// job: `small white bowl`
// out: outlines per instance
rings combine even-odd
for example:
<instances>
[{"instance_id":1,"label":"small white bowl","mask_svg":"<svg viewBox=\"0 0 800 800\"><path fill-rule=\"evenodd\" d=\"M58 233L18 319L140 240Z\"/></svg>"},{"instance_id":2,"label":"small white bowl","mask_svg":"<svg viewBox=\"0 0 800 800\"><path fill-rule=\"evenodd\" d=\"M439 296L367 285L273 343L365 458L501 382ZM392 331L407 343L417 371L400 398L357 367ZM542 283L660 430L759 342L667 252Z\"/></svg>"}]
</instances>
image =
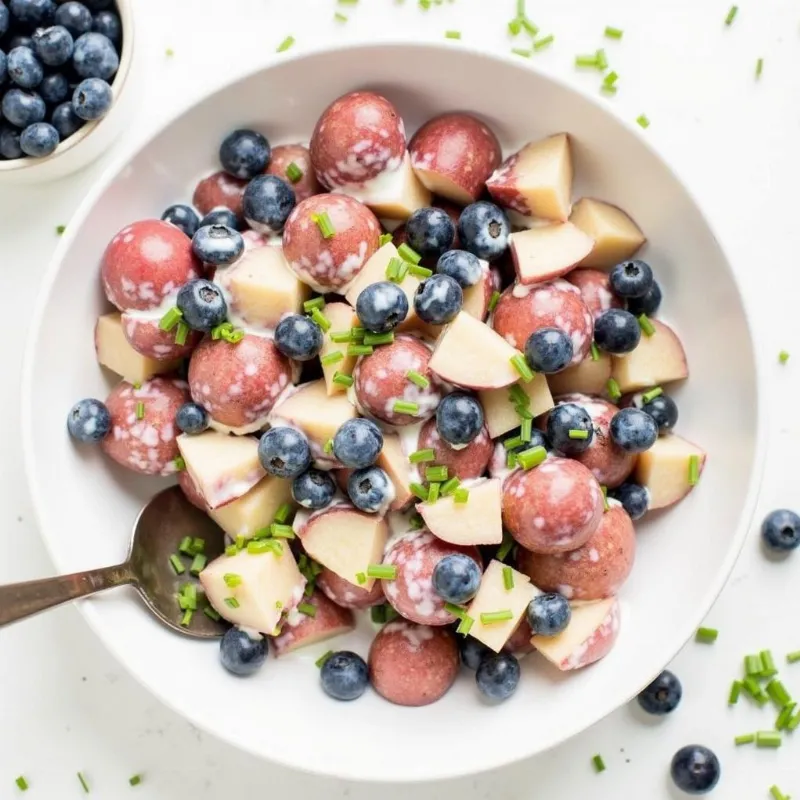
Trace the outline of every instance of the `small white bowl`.
<instances>
[{"instance_id":1,"label":"small white bowl","mask_svg":"<svg viewBox=\"0 0 800 800\"><path fill-rule=\"evenodd\" d=\"M131 0L115 0L120 17L123 34L119 68L112 84L113 104L103 119L86 123L81 129L61 143L51 155L41 158L25 157L8 161L0 159L0 187L18 185L32 185L65 177L94 161L106 151L124 129L135 108L135 92L131 90L130 72L133 59L134 37L134 17Z\"/></svg>"}]
</instances>

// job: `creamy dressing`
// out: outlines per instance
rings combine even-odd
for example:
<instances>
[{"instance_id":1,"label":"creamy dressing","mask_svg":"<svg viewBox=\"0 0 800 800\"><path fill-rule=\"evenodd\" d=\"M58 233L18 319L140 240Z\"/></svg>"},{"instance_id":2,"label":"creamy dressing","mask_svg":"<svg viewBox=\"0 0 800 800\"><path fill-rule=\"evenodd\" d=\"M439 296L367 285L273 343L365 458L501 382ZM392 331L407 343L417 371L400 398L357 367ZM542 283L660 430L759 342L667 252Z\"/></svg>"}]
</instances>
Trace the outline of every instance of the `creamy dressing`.
<instances>
[{"instance_id":1,"label":"creamy dressing","mask_svg":"<svg viewBox=\"0 0 800 800\"><path fill-rule=\"evenodd\" d=\"M358 200L367 206L374 205L381 205L395 200L403 195L406 173L405 164L409 157L407 153L404 158L394 169L386 169L375 177L366 181L338 186L331 192L335 194L343 194Z\"/></svg>"}]
</instances>

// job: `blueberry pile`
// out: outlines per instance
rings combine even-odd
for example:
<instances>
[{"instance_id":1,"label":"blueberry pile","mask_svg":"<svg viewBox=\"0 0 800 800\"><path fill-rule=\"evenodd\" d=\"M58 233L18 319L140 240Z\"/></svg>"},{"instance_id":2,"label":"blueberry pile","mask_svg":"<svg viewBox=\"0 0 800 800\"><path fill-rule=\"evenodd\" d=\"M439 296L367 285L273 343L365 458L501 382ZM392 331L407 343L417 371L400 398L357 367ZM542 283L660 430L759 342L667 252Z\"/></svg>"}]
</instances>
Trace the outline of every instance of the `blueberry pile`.
<instances>
[{"instance_id":1,"label":"blueberry pile","mask_svg":"<svg viewBox=\"0 0 800 800\"><path fill-rule=\"evenodd\" d=\"M113 7L113 0L70 0L58 4L53 0L0 0L0 160L12 160L27 156L38 158L50 155L60 143L78 131L86 122L102 118L110 109L113 99L112 83L119 66L122 31L120 17Z\"/></svg>"}]
</instances>

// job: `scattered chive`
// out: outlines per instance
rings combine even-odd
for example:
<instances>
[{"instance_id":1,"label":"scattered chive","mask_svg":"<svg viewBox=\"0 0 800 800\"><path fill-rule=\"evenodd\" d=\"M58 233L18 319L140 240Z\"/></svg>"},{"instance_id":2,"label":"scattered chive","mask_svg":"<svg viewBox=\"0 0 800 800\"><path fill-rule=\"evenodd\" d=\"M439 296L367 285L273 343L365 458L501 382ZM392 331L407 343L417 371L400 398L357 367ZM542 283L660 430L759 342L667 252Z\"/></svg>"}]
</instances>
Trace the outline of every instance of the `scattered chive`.
<instances>
[{"instance_id":1,"label":"scattered chive","mask_svg":"<svg viewBox=\"0 0 800 800\"><path fill-rule=\"evenodd\" d=\"M329 366L334 364L344 359L344 354L340 351L333 351L320 358L320 363L324 366L328 365Z\"/></svg>"},{"instance_id":2,"label":"scattered chive","mask_svg":"<svg viewBox=\"0 0 800 800\"><path fill-rule=\"evenodd\" d=\"M464 614L456 630L457 633L464 636L468 635L474 623L474 619L468 615Z\"/></svg>"},{"instance_id":3,"label":"scattered chive","mask_svg":"<svg viewBox=\"0 0 800 800\"><path fill-rule=\"evenodd\" d=\"M129 785L133 787L139 785L142 781L142 777L139 773L129 778Z\"/></svg>"},{"instance_id":4,"label":"scattered chive","mask_svg":"<svg viewBox=\"0 0 800 800\"><path fill-rule=\"evenodd\" d=\"M332 222L327 212L323 211L322 213L314 215L312 218L317 225L323 238L327 240L333 237L336 232Z\"/></svg>"},{"instance_id":5,"label":"scattered chive","mask_svg":"<svg viewBox=\"0 0 800 800\"><path fill-rule=\"evenodd\" d=\"M585 430L575 429L570 429L568 432L568 438L575 440L586 440L589 436L589 432Z\"/></svg>"},{"instance_id":6,"label":"scattered chive","mask_svg":"<svg viewBox=\"0 0 800 800\"><path fill-rule=\"evenodd\" d=\"M513 612L509 609L493 612L481 613L480 618L481 624L488 625L509 621L513 619Z\"/></svg>"},{"instance_id":7,"label":"scattered chive","mask_svg":"<svg viewBox=\"0 0 800 800\"><path fill-rule=\"evenodd\" d=\"M414 384L420 388L424 389L428 387L430 383L428 379L424 376L418 372L414 370L409 370L406 374L406 378Z\"/></svg>"},{"instance_id":8,"label":"scattered chive","mask_svg":"<svg viewBox=\"0 0 800 800\"><path fill-rule=\"evenodd\" d=\"M334 15L334 20L338 22L344 23L348 21L348 17L340 12L335 12Z\"/></svg>"},{"instance_id":9,"label":"scattered chive","mask_svg":"<svg viewBox=\"0 0 800 800\"><path fill-rule=\"evenodd\" d=\"M354 384L354 379L349 375L336 371L332 380L333 383L337 384L342 385L348 388Z\"/></svg>"},{"instance_id":10,"label":"scattered chive","mask_svg":"<svg viewBox=\"0 0 800 800\"><path fill-rule=\"evenodd\" d=\"M655 334L655 329L650 320L646 314L641 314L638 318L639 325L642 331L646 336L650 337Z\"/></svg>"},{"instance_id":11,"label":"scattered chive","mask_svg":"<svg viewBox=\"0 0 800 800\"><path fill-rule=\"evenodd\" d=\"M604 32L605 37L608 38L617 40L622 39L623 35L623 30L613 27L607 26Z\"/></svg>"},{"instance_id":12,"label":"scattered chive","mask_svg":"<svg viewBox=\"0 0 800 800\"><path fill-rule=\"evenodd\" d=\"M778 673L771 650L764 650L759 653L763 668L761 673L762 677L772 677Z\"/></svg>"},{"instance_id":13,"label":"scattered chive","mask_svg":"<svg viewBox=\"0 0 800 800\"><path fill-rule=\"evenodd\" d=\"M451 495L459 488L460 484L460 479L454 476L445 482L441 487L440 492L441 496L447 496Z\"/></svg>"},{"instance_id":14,"label":"scattered chive","mask_svg":"<svg viewBox=\"0 0 800 800\"><path fill-rule=\"evenodd\" d=\"M525 17L524 17L519 20L521 26L532 38L539 34L539 28L533 23Z\"/></svg>"},{"instance_id":15,"label":"scattered chive","mask_svg":"<svg viewBox=\"0 0 800 800\"><path fill-rule=\"evenodd\" d=\"M240 550L244 549L247 543L246 537L242 534L236 536L235 541L236 546Z\"/></svg>"},{"instance_id":16,"label":"scattered chive","mask_svg":"<svg viewBox=\"0 0 800 800\"><path fill-rule=\"evenodd\" d=\"M608 67L608 63L607 56L604 49L601 48L597 50L596 55L597 64L596 65L598 70L605 71Z\"/></svg>"},{"instance_id":17,"label":"scattered chive","mask_svg":"<svg viewBox=\"0 0 800 800\"><path fill-rule=\"evenodd\" d=\"M394 333L391 331L384 333L379 333L367 332L364 337L364 345L371 346L376 346L389 344L394 341Z\"/></svg>"},{"instance_id":18,"label":"scattered chive","mask_svg":"<svg viewBox=\"0 0 800 800\"><path fill-rule=\"evenodd\" d=\"M196 610L190 609L186 609L181 619L180 624L181 627L189 627L194 614Z\"/></svg>"},{"instance_id":19,"label":"scattered chive","mask_svg":"<svg viewBox=\"0 0 800 800\"><path fill-rule=\"evenodd\" d=\"M754 743L756 739L756 734L745 734L734 737L734 742L737 746Z\"/></svg>"},{"instance_id":20,"label":"scattered chive","mask_svg":"<svg viewBox=\"0 0 800 800\"><path fill-rule=\"evenodd\" d=\"M177 307L172 307L162 316L159 322L159 329L166 331L170 331L181 321L183 314Z\"/></svg>"},{"instance_id":21,"label":"scattered chive","mask_svg":"<svg viewBox=\"0 0 800 800\"><path fill-rule=\"evenodd\" d=\"M183 574L186 570L185 566L177 554L172 554L169 558L170 563L174 571L178 575Z\"/></svg>"},{"instance_id":22,"label":"scattered chive","mask_svg":"<svg viewBox=\"0 0 800 800\"><path fill-rule=\"evenodd\" d=\"M646 115L642 114L636 118L636 122L641 128L645 129L650 126L650 120Z\"/></svg>"},{"instance_id":23,"label":"scattered chive","mask_svg":"<svg viewBox=\"0 0 800 800\"><path fill-rule=\"evenodd\" d=\"M429 482L442 482L448 480L448 470L446 466L437 466L426 467L425 474L426 480Z\"/></svg>"},{"instance_id":24,"label":"scattered chive","mask_svg":"<svg viewBox=\"0 0 800 800\"><path fill-rule=\"evenodd\" d=\"M502 570L503 577L504 587L507 591L511 591L514 587L514 577L512 568L509 566L504 566Z\"/></svg>"},{"instance_id":25,"label":"scattered chive","mask_svg":"<svg viewBox=\"0 0 800 800\"><path fill-rule=\"evenodd\" d=\"M785 728L790 732L795 730L800 724L800 712L798 712L790 721Z\"/></svg>"},{"instance_id":26,"label":"scattered chive","mask_svg":"<svg viewBox=\"0 0 800 800\"><path fill-rule=\"evenodd\" d=\"M612 400L617 400L621 398L622 394L621 390L617 381L613 378L609 378L606 384L607 393Z\"/></svg>"},{"instance_id":27,"label":"scattered chive","mask_svg":"<svg viewBox=\"0 0 800 800\"><path fill-rule=\"evenodd\" d=\"M193 555L192 548L192 537L188 536L184 536L181 540L178 546L178 551L183 554L189 556Z\"/></svg>"},{"instance_id":28,"label":"scattered chive","mask_svg":"<svg viewBox=\"0 0 800 800\"><path fill-rule=\"evenodd\" d=\"M237 555L239 551L235 544L231 544L225 548L225 556L231 557Z\"/></svg>"},{"instance_id":29,"label":"scattered chive","mask_svg":"<svg viewBox=\"0 0 800 800\"><path fill-rule=\"evenodd\" d=\"M290 35L285 38L275 50L279 53L284 52L290 48L294 45L296 41L294 37Z\"/></svg>"},{"instance_id":30,"label":"scattered chive","mask_svg":"<svg viewBox=\"0 0 800 800\"><path fill-rule=\"evenodd\" d=\"M445 38L455 40L461 40L462 36L461 32L456 30L450 30L445 32Z\"/></svg>"},{"instance_id":31,"label":"scattered chive","mask_svg":"<svg viewBox=\"0 0 800 800\"><path fill-rule=\"evenodd\" d=\"M510 470L516 469L517 464L517 460L515 452L508 452L506 458L506 468Z\"/></svg>"},{"instance_id":32,"label":"scattered chive","mask_svg":"<svg viewBox=\"0 0 800 800\"><path fill-rule=\"evenodd\" d=\"M77 776L79 781L85 793L90 793L90 788L88 783L86 779L82 773L78 771Z\"/></svg>"},{"instance_id":33,"label":"scattered chive","mask_svg":"<svg viewBox=\"0 0 800 800\"><path fill-rule=\"evenodd\" d=\"M303 303L303 308L306 313L311 313L314 308L322 309L325 305L325 300L323 296L318 296Z\"/></svg>"},{"instance_id":34,"label":"scattered chive","mask_svg":"<svg viewBox=\"0 0 800 800\"><path fill-rule=\"evenodd\" d=\"M790 354L784 350L780 350L778 358L780 364L786 364L790 357Z\"/></svg>"},{"instance_id":35,"label":"scattered chive","mask_svg":"<svg viewBox=\"0 0 800 800\"><path fill-rule=\"evenodd\" d=\"M333 439L328 439L323 446L323 450L326 454L330 455L333 451Z\"/></svg>"},{"instance_id":36,"label":"scattered chive","mask_svg":"<svg viewBox=\"0 0 800 800\"><path fill-rule=\"evenodd\" d=\"M440 485L438 482L430 483L428 494L428 503L435 503L439 499L440 493Z\"/></svg>"},{"instance_id":37,"label":"scattered chive","mask_svg":"<svg viewBox=\"0 0 800 800\"><path fill-rule=\"evenodd\" d=\"M350 328L351 341L358 341L363 340L365 333L365 328L358 326Z\"/></svg>"},{"instance_id":38,"label":"scattered chive","mask_svg":"<svg viewBox=\"0 0 800 800\"><path fill-rule=\"evenodd\" d=\"M513 548L515 543L514 539L504 530L502 542L495 556L496 560L503 562Z\"/></svg>"},{"instance_id":39,"label":"scattered chive","mask_svg":"<svg viewBox=\"0 0 800 800\"><path fill-rule=\"evenodd\" d=\"M304 172L295 162L291 162L286 168L285 173L290 182L294 184L299 182L304 176Z\"/></svg>"},{"instance_id":40,"label":"scattered chive","mask_svg":"<svg viewBox=\"0 0 800 800\"><path fill-rule=\"evenodd\" d=\"M522 22L518 17L509 21L507 26L509 33L513 36L517 36L521 32L522 26Z\"/></svg>"},{"instance_id":41,"label":"scattered chive","mask_svg":"<svg viewBox=\"0 0 800 800\"><path fill-rule=\"evenodd\" d=\"M133 384L134 389L138 391L139 390L141 389L141 383L139 382L137 382Z\"/></svg>"},{"instance_id":42,"label":"scattered chive","mask_svg":"<svg viewBox=\"0 0 800 800\"><path fill-rule=\"evenodd\" d=\"M228 597L224 599L225 604L230 608L235 609L239 607L239 601L234 597Z\"/></svg>"},{"instance_id":43,"label":"scattered chive","mask_svg":"<svg viewBox=\"0 0 800 800\"><path fill-rule=\"evenodd\" d=\"M203 609L203 613L208 617L214 621L219 621L221 618L220 614L213 608L211 606L207 606Z\"/></svg>"},{"instance_id":44,"label":"scattered chive","mask_svg":"<svg viewBox=\"0 0 800 800\"><path fill-rule=\"evenodd\" d=\"M760 731L756 733L756 746L760 748L777 748L781 746L782 742L782 738L780 733L773 731Z\"/></svg>"},{"instance_id":45,"label":"scattered chive","mask_svg":"<svg viewBox=\"0 0 800 800\"><path fill-rule=\"evenodd\" d=\"M351 335L349 330L347 331L341 331L330 333L329 332L329 336L332 342L337 343L349 343L351 339Z\"/></svg>"},{"instance_id":46,"label":"scattered chive","mask_svg":"<svg viewBox=\"0 0 800 800\"><path fill-rule=\"evenodd\" d=\"M411 264L408 268L408 273L414 276L425 279L432 276L433 272L432 270L425 267L419 265Z\"/></svg>"},{"instance_id":47,"label":"scattered chive","mask_svg":"<svg viewBox=\"0 0 800 800\"><path fill-rule=\"evenodd\" d=\"M385 604L372 607L370 610L371 621L376 624L380 625L386 623L386 608Z\"/></svg>"},{"instance_id":48,"label":"scattered chive","mask_svg":"<svg viewBox=\"0 0 800 800\"><path fill-rule=\"evenodd\" d=\"M408 244L404 242L397 248L400 258L415 265L420 264L421 256L412 249Z\"/></svg>"},{"instance_id":49,"label":"scattered chive","mask_svg":"<svg viewBox=\"0 0 800 800\"><path fill-rule=\"evenodd\" d=\"M575 59L575 65L578 67L583 68L587 67L592 68L598 68L598 60L596 55L578 55Z\"/></svg>"},{"instance_id":50,"label":"scattered chive","mask_svg":"<svg viewBox=\"0 0 800 800\"><path fill-rule=\"evenodd\" d=\"M516 4L517 14L517 19L526 18L526 0L517 0Z\"/></svg>"},{"instance_id":51,"label":"scattered chive","mask_svg":"<svg viewBox=\"0 0 800 800\"><path fill-rule=\"evenodd\" d=\"M718 631L719 630L705 627L700 627L696 632L695 637L695 641L700 643L709 644L715 642L718 637Z\"/></svg>"},{"instance_id":52,"label":"scattered chive","mask_svg":"<svg viewBox=\"0 0 800 800\"><path fill-rule=\"evenodd\" d=\"M394 565L376 564L372 564L367 567L366 574L368 578L372 578L386 580L395 580L397 576L397 567Z\"/></svg>"},{"instance_id":53,"label":"scattered chive","mask_svg":"<svg viewBox=\"0 0 800 800\"><path fill-rule=\"evenodd\" d=\"M424 526L424 522L421 516L415 512L411 516L409 521L409 525L411 530L420 530Z\"/></svg>"},{"instance_id":54,"label":"scattered chive","mask_svg":"<svg viewBox=\"0 0 800 800\"><path fill-rule=\"evenodd\" d=\"M744 665L746 675L760 676L763 666L759 655L746 655Z\"/></svg>"},{"instance_id":55,"label":"scattered chive","mask_svg":"<svg viewBox=\"0 0 800 800\"><path fill-rule=\"evenodd\" d=\"M317 609L313 604L303 602L297 606L297 610L301 613L312 618L316 617Z\"/></svg>"},{"instance_id":56,"label":"scattered chive","mask_svg":"<svg viewBox=\"0 0 800 800\"><path fill-rule=\"evenodd\" d=\"M463 619L465 613L465 609L458 605L449 602L445 602L444 607L445 611L446 611L458 619Z\"/></svg>"},{"instance_id":57,"label":"scattered chive","mask_svg":"<svg viewBox=\"0 0 800 800\"><path fill-rule=\"evenodd\" d=\"M295 532L291 525L276 523L272 523L270 526L270 534L276 539L295 539Z\"/></svg>"},{"instance_id":58,"label":"scattered chive","mask_svg":"<svg viewBox=\"0 0 800 800\"><path fill-rule=\"evenodd\" d=\"M371 355L373 352L373 347L364 345L350 344L347 349L347 356L362 356Z\"/></svg>"},{"instance_id":59,"label":"scattered chive","mask_svg":"<svg viewBox=\"0 0 800 800\"><path fill-rule=\"evenodd\" d=\"M591 359L594 361L598 361L600 357L600 352L594 340L591 344L590 353L591 351Z\"/></svg>"},{"instance_id":60,"label":"scattered chive","mask_svg":"<svg viewBox=\"0 0 800 800\"><path fill-rule=\"evenodd\" d=\"M794 711L798 703L792 702L782 708L779 713L775 723L775 729L779 731L786 729L793 715Z\"/></svg>"},{"instance_id":61,"label":"scattered chive","mask_svg":"<svg viewBox=\"0 0 800 800\"><path fill-rule=\"evenodd\" d=\"M607 512L609 510L608 497L608 487L604 485L601 485L601 489L603 500L604 512Z\"/></svg>"},{"instance_id":62,"label":"scattered chive","mask_svg":"<svg viewBox=\"0 0 800 800\"><path fill-rule=\"evenodd\" d=\"M496 307L500 297L500 293L497 291L493 291L490 300L488 310L489 312L493 312Z\"/></svg>"},{"instance_id":63,"label":"scattered chive","mask_svg":"<svg viewBox=\"0 0 800 800\"><path fill-rule=\"evenodd\" d=\"M59 225L57 226L56 227L56 232L59 236L63 235L66 229L66 225Z\"/></svg>"},{"instance_id":64,"label":"scattered chive","mask_svg":"<svg viewBox=\"0 0 800 800\"><path fill-rule=\"evenodd\" d=\"M655 387L642 395L642 399L644 403L648 403L657 397L663 395L663 389L660 387Z\"/></svg>"},{"instance_id":65,"label":"scattered chive","mask_svg":"<svg viewBox=\"0 0 800 800\"><path fill-rule=\"evenodd\" d=\"M689 457L688 470L688 481L690 486L695 486L699 480L699 458L696 454Z\"/></svg>"},{"instance_id":66,"label":"scattered chive","mask_svg":"<svg viewBox=\"0 0 800 800\"><path fill-rule=\"evenodd\" d=\"M735 679L732 683L729 695L728 702L729 705L733 705L737 704L741 692L742 686L741 682Z\"/></svg>"},{"instance_id":67,"label":"scattered chive","mask_svg":"<svg viewBox=\"0 0 800 800\"><path fill-rule=\"evenodd\" d=\"M393 282L397 283L401 282L400 273L400 269L403 264L402 260L398 258L391 258L387 266L385 273L387 279Z\"/></svg>"},{"instance_id":68,"label":"scattered chive","mask_svg":"<svg viewBox=\"0 0 800 800\"><path fill-rule=\"evenodd\" d=\"M800 662L800 651L795 651L787 654L786 659L789 664L793 664L799 662Z\"/></svg>"},{"instance_id":69,"label":"scattered chive","mask_svg":"<svg viewBox=\"0 0 800 800\"><path fill-rule=\"evenodd\" d=\"M538 40L533 42L533 50L538 51L547 47L554 41L554 35L548 35Z\"/></svg>"},{"instance_id":70,"label":"scattered chive","mask_svg":"<svg viewBox=\"0 0 800 800\"><path fill-rule=\"evenodd\" d=\"M616 86L612 84L603 83L600 88L601 92L606 94L615 95L618 90Z\"/></svg>"},{"instance_id":71,"label":"scattered chive","mask_svg":"<svg viewBox=\"0 0 800 800\"><path fill-rule=\"evenodd\" d=\"M190 330L188 325L185 322L181 321L177 324L175 336L174 340L177 345L182 346L185 344Z\"/></svg>"},{"instance_id":72,"label":"scattered chive","mask_svg":"<svg viewBox=\"0 0 800 800\"><path fill-rule=\"evenodd\" d=\"M425 10L429 10L430 9L432 4L432 0L418 0L418 3L421 9Z\"/></svg>"},{"instance_id":73,"label":"scattered chive","mask_svg":"<svg viewBox=\"0 0 800 800\"><path fill-rule=\"evenodd\" d=\"M526 58L530 58L532 55L532 50L521 48L512 48L511 53L518 56Z\"/></svg>"},{"instance_id":74,"label":"scattered chive","mask_svg":"<svg viewBox=\"0 0 800 800\"><path fill-rule=\"evenodd\" d=\"M743 688L758 705L761 706L765 705L768 699L757 680L752 676L746 676L742 682Z\"/></svg>"},{"instance_id":75,"label":"scattered chive","mask_svg":"<svg viewBox=\"0 0 800 800\"><path fill-rule=\"evenodd\" d=\"M775 800L790 800L790 797L783 794L781 790L776 785L770 786L770 793Z\"/></svg>"},{"instance_id":76,"label":"scattered chive","mask_svg":"<svg viewBox=\"0 0 800 800\"><path fill-rule=\"evenodd\" d=\"M223 580L228 588L235 588L242 584L242 579L240 575L233 573L225 573L223 576Z\"/></svg>"},{"instance_id":77,"label":"scattered chive","mask_svg":"<svg viewBox=\"0 0 800 800\"><path fill-rule=\"evenodd\" d=\"M519 438L524 442L530 442L532 437L532 419L522 419L521 421Z\"/></svg>"},{"instance_id":78,"label":"scattered chive","mask_svg":"<svg viewBox=\"0 0 800 800\"><path fill-rule=\"evenodd\" d=\"M516 461L523 470L528 470L544 462L547 457L547 450L542 446L537 446L521 452L516 455Z\"/></svg>"},{"instance_id":79,"label":"scattered chive","mask_svg":"<svg viewBox=\"0 0 800 800\"><path fill-rule=\"evenodd\" d=\"M313 307L310 314L312 319L319 325L323 332L327 332L331 328L331 323L319 309L315 307L314 309Z\"/></svg>"},{"instance_id":80,"label":"scattered chive","mask_svg":"<svg viewBox=\"0 0 800 800\"><path fill-rule=\"evenodd\" d=\"M24 776L20 776L16 778L15 783L19 790L24 792L28 790L29 786L27 781Z\"/></svg>"},{"instance_id":81,"label":"scattered chive","mask_svg":"<svg viewBox=\"0 0 800 800\"><path fill-rule=\"evenodd\" d=\"M467 503L469 498L469 490L462 487L460 487L455 490L454 495L454 501L460 504Z\"/></svg>"},{"instance_id":82,"label":"scattered chive","mask_svg":"<svg viewBox=\"0 0 800 800\"><path fill-rule=\"evenodd\" d=\"M190 574L196 577L200 574L205 567L207 563L207 558L204 554L199 554L194 557L190 567Z\"/></svg>"},{"instance_id":83,"label":"scattered chive","mask_svg":"<svg viewBox=\"0 0 800 800\"><path fill-rule=\"evenodd\" d=\"M334 653L331 649L321 656L316 660L315 665L320 669Z\"/></svg>"},{"instance_id":84,"label":"scattered chive","mask_svg":"<svg viewBox=\"0 0 800 800\"><path fill-rule=\"evenodd\" d=\"M380 247L382 247L389 243L393 241L393 235L390 233L385 233L380 235L379 239L379 243Z\"/></svg>"},{"instance_id":85,"label":"scattered chive","mask_svg":"<svg viewBox=\"0 0 800 800\"><path fill-rule=\"evenodd\" d=\"M509 387L509 401L516 405L528 406L531 400L519 384L516 383Z\"/></svg>"},{"instance_id":86,"label":"scattered chive","mask_svg":"<svg viewBox=\"0 0 800 800\"><path fill-rule=\"evenodd\" d=\"M599 754L593 755L592 761L595 771L598 773L605 771L606 767L603 758Z\"/></svg>"},{"instance_id":87,"label":"scattered chive","mask_svg":"<svg viewBox=\"0 0 800 800\"><path fill-rule=\"evenodd\" d=\"M400 414L405 414L415 416L419 413L419 406L417 403L408 401L396 400L393 406L393 412Z\"/></svg>"},{"instance_id":88,"label":"scattered chive","mask_svg":"<svg viewBox=\"0 0 800 800\"><path fill-rule=\"evenodd\" d=\"M205 540L198 537L194 537L192 541L189 555L193 556L204 553L205 549Z\"/></svg>"},{"instance_id":89,"label":"scattered chive","mask_svg":"<svg viewBox=\"0 0 800 800\"><path fill-rule=\"evenodd\" d=\"M291 515L292 507L289 503L285 503L280 506L276 512L274 517L274 521L281 524L285 523Z\"/></svg>"},{"instance_id":90,"label":"scattered chive","mask_svg":"<svg viewBox=\"0 0 800 800\"><path fill-rule=\"evenodd\" d=\"M135 413L136 415L136 419L140 420L144 419L145 413L145 407L143 401L138 401L136 405L136 409Z\"/></svg>"},{"instance_id":91,"label":"scattered chive","mask_svg":"<svg viewBox=\"0 0 800 800\"><path fill-rule=\"evenodd\" d=\"M186 465L185 460L180 455L173 459L173 464L177 473L186 469Z\"/></svg>"},{"instance_id":92,"label":"scattered chive","mask_svg":"<svg viewBox=\"0 0 800 800\"><path fill-rule=\"evenodd\" d=\"M527 383L533 379L534 375L523 355L518 353L510 359L510 361L524 382Z\"/></svg>"},{"instance_id":93,"label":"scattered chive","mask_svg":"<svg viewBox=\"0 0 800 800\"><path fill-rule=\"evenodd\" d=\"M356 580L359 585L362 585L366 583L367 579L367 578L364 572L360 572L356 574Z\"/></svg>"},{"instance_id":94,"label":"scattered chive","mask_svg":"<svg viewBox=\"0 0 800 800\"><path fill-rule=\"evenodd\" d=\"M175 52L173 49L169 47L165 49L165 55L170 58L174 56Z\"/></svg>"},{"instance_id":95,"label":"scattered chive","mask_svg":"<svg viewBox=\"0 0 800 800\"><path fill-rule=\"evenodd\" d=\"M773 678L767 684L765 688L768 695L779 708L783 708L790 703L792 699L788 691L780 680Z\"/></svg>"},{"instance_id":96,"label":"scattered chive","mask_svg":"<svg viewBox=\"0 0 800 800\"><path fill-rule=\"evenodd\" d=\"M759 58L756 63L756 68L755 73L756 79L760 79L763 72L764 58Z\"/></svg>"},{"instance_id":97,"label":"scattered chive","mask_svg":"<svg viewBox=\"0 0 800 800\"><path fill-rule=\"evenodd\" d=\"M505 440L503 443L503 447L507 450L512 450L518 447L524 443L521 436L516 436Z\"/></svg>"},{"instance_id":98,"label":"scattered chive","mask_svg":"<svg viewBox=\"0 0 800 800\"><path fill-rule=\"evenodd\" d=\"M409 486L410 491L417 497L424 502L428 500L429 494L428 490L421 484L417 483L410 483Z\"/></svg>"}]
</instances>

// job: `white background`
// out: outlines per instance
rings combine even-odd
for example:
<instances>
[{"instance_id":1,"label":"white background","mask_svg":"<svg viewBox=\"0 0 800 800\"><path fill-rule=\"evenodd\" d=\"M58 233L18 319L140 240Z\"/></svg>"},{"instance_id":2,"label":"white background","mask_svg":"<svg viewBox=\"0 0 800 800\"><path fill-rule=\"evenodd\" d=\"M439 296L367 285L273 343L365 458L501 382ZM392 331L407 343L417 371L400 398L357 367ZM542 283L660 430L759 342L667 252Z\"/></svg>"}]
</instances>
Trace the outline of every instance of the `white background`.
<instances>
[{"instance_id":1,"label":"white background","mask_svg":"<svg viewBox=\"0 0 800 800\"><path fill-rule=\"evenodd\" d=\"M32 787L26 797L66 800L83 796L75 772L84 771L97 798L139 797L156 799L263 797L276 798L400 798L508 799L671 798L667 767L677 747L697 740L717 750L724 769L715 797L766 799L771 783L800 798L800 741L788 741L780 751L733 748L734 734L772 727L773 711L757 711L742 700L736 709L726 708L727 691L745 653L771 647L777 656L800 648L797 608L800 553L780 564L765 559L758 544L757 523L770 508L795 502L800 425L792 400L800 386L800 334L796 323L800 286L797 184L800 162L800 8L787 0L742 0L734 26L724 27L730 0L540 0L529 3L531 19L557 40L530 65L568 78L574 85L596 92L599 74L574 70L573 57L603 45L620 77L618 97L607 101L613 112L631 120L645 112L653 123L646 133L694 190L731 255L752 312L768 384L760 388L771 413L770 452L758 516L735 573L707 621L721 633L715 646L688 644L672 665L684 684L684 702L670 718L654 723L626 707L554 752L498 772L451 783L406 789L356 785L304 776L239 753L196 730L152 698L107 654L73 608L65 608L0 632L0 798L15 797L14 777L24 773ZM191 98L199 97L245 67L276 59L275 46L290 33L301 50L348 37L354 41L400 38L441 40L446 29L462 30L464 43L506 53L512 45L504 26L514 11L514 0L460 0L422 12L415 1L369 0L341 8L351 19L345 26L334 22L335 0L134 0L137 23L136 68L147 88L139 113L118 147L129 146ZM68 223L71 211L104 166L100 162L86 172L45 188L16 190L0 186L0 304L2 315L0 399L0 582L50 575L52 569L37 534L21 468L18 387L24 336L37 286L57 241L55 226ZM800 664L783 669L785 682L800 695ZM625 29L622 42L602 40L606 24ZM309 721L309 742L347 733L319 730ZM602 753L609 769L595 776L589 759ZM776 362L781 347L794 355L785 367ZM130 790L127 777L143 772L142 785ZM762 80L755 81L755 62L765 58ZM714 325L715 309L708 309L708 326Z\"/></svg>"}]
</instances>

